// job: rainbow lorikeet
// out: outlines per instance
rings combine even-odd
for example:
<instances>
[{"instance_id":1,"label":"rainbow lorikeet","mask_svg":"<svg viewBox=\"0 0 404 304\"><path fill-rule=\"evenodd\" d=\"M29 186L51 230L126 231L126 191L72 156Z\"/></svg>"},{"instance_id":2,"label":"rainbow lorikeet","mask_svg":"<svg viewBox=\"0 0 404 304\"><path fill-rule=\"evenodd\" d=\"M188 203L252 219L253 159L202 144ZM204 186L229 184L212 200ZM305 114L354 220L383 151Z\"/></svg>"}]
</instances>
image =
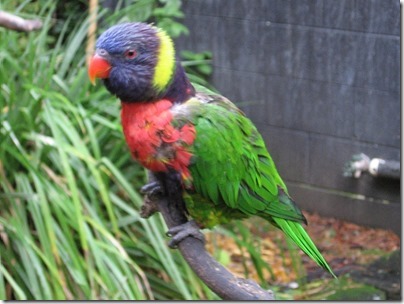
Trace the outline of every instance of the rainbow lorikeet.
<instances>
[{"instance_id":1,"label":"rainbow lorikeet","mask_svg":"<svg viewBox=\"0 0 404 304\"><path fill-rule=\"evenodd\" d=\"M305 217L288 194L287 188L280 176L261 136L251 121L234 104L224 97L213 93L197 92L187 77L182 66L176 58L173 42L164 31L154 26L143 23L123 23L110 28L99 37L96 44L96 50L89 67L89 79L94 83L96 78L101 78L109 91L120 99L122 106L121 117L124 135L133 158L156 175L163 192L182 198L189 215L199 227L207 228L236 219L246 218L255 215L265 219L280 229L298 245L306 254L327 271L334 275L331 269L301 224L307 223Z\"/></svg>"}]
</instances>

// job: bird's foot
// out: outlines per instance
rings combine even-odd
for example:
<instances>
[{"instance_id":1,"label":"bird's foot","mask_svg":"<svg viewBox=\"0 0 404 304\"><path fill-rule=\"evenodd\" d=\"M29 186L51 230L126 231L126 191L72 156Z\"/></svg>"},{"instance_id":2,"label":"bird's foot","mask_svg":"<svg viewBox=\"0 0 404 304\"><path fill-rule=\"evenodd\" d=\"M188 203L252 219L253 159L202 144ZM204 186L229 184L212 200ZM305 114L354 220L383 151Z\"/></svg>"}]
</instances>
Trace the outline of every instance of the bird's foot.
<instances>
[{"instance_id":1,"label":"bird's foot","mask_svg":"<svg viewBox=\"0 0 404 304\"><path fill-rule=\"evenodd\" d=\"M140 216L143 218L148 218L158 211L158 209L155 201L164 194L164 192L161 185L158 181L154 181L147 184L143 186L140 190L141 193L145 195L144 201L142 207L141 205Z\"/></svg>"},{"instance_id":2,"label":"bird's foot","mask_svg":"<svg viewBox=\"0 0 404 304\"><path fill-rule=\"evenodd\" d=\"M143 218L148 218L157 212L158 212L158 208L155 201L154 200L150 200L148 196L146 196L141 207L140 212L140 216Z\"/></svg>"},{"instance_id":3,"label":"bird's foot","mask_svg":"<svg viewBox=\"0 0 404 304\"><path fill-rule=\"evenodd\" d=\"M151 199L158 197L163 195L164 193L163 189L159 181L153 181L141 187L140 192L145 195L146 195Z\"/></svg>"},{"instance_id":4,"label":"bird's foot","mask_svg":"<svg viewBox=\"0 0 404 304\"><path fill-rule=\"evenodd\" d=\"M200 230L200 228L194 220L192 220L182 224L169 229L167 233L167 236L173 237L172 238L168 244L169 247L173 249L177 248L179 243L184 239L189 236L191 236L195 238L200 240L204 245L205 243L205 238L203 234Z\"/></svg>"}]
</instances>

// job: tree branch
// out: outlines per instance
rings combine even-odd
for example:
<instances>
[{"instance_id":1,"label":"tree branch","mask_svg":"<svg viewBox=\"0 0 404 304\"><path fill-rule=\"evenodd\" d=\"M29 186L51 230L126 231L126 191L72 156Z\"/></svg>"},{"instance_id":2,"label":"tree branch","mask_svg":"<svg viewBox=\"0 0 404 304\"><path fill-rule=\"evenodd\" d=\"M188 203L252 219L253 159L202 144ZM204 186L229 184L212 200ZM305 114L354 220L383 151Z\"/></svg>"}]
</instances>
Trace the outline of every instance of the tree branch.
<instances>
[{"instance_id":1,"label":"tree branch","mask_svg":"<svg viewBox=\"0 0 404 304\"><path fill-rule=\"evenodd\" d=\"M87 35L86 57L86 62L88 67L89 66L91 58L94 52L96 40L97 20L98 4L98 0L90 0L89 3L89 25Z\"/></svg>"},{"instance_id":2,"label":"tree branch","mask_svg":"<svg viewBox=\"0 0 404 304\"><path fill-rule=\"evenodd\" d=\"M186 261L200 279L214 292L224 300L274 300L274 296L272 292L263 289L254 281L236 277L214 259L206 250L203 242L196 238L189 236L183 240L178 244L178 248ZM153 198L153 200L146 196L144 205L142 208L141 216L147 218L158 210L162 215L169 229L179 225L184 224L184 210L170 208L166 197ZM149 178L149 182L154 180L152 174Z\"/></svg>"},{"instance_id":3,"label":"tree branch","mask_svg":"<svg viewBox=\"0 0 404 304\"><path fill-rule=\"evenodd\" d=\"M42 22L39 20L27 20L12 14L2 11L0 11L0 26L13 30L18 31L24 32L28 32L39 29L42 27Z\"/></svg>"}]
</instances>

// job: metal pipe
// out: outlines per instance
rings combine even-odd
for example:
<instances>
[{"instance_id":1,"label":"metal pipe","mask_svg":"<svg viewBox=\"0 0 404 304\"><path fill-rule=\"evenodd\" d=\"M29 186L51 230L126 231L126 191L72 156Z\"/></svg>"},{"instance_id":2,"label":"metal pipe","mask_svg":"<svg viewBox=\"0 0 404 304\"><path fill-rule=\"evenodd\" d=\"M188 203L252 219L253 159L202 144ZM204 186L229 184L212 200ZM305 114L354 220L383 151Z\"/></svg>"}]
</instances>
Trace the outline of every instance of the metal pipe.
<instances>
[{"instance_id":1,"label":"metal pipe","mask_svg":"<svg viewBox=\"0 0 404 304\"><path fill-rule=\"evenodd\" d=\"M358 178L361 176L362 172L367 172L375 177L381 177L395 179L400 179L401 175L400 162L395 160L385 160L380 158L376 158L370 159L364 152L359 154L353 155L351 160L345 164L344 169L344 176L348 176Z\"/></svg>"},{"instance_id":2,"label":"metal pipe","mask_svg":"<svg viewBox=\"0 0 404 304\"><path fill-rule=\"evenodd\" d=\"M371 175L381 177L396 179L400 179L401 172L400 167L400 162L392 160L386 160L378 158L373 158L370 162L368 170Z\"/></svg>"}]
</instances>

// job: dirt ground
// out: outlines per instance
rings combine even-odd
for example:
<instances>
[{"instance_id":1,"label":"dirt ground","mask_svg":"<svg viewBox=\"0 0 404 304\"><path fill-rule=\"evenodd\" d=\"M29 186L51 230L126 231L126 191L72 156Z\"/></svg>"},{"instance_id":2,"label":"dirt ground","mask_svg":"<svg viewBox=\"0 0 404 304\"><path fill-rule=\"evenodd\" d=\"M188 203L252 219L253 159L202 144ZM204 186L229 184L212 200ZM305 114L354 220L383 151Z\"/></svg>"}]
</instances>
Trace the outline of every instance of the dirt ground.
<instances>
[{"instance_id":1,"label":"dirt ground","mask_svg":"<svg viewBox=\"0 0 404 304\"><path fill-rule=\"evenodd\" d=\"M340 275L355 269L359 265L373 262L381 256L399 249L400 245L400 238L391 231L360 226L349 222L337 219L322 217L316 214L304 212L309 224L306 228L309 234L336 274ZM300 276L296 272L292 262L297 259L292 257L282 232L274 228L261 219L255 218L245 222L253 235L257 235L260 243L260 252L263 260L270 265L273 275L264 268L264 279L271 284L283 285L294 281L305 273L300 270ZM237 275L243 277L247 274L244 269L248 268L249 278L259 281L258 275L247 251L242 252L234 240L219 233L207 233L207 249L230 270ZM308 277L316 278L324 276L330 277L309 258L299 250L298 255L301 259Z\"/></svg>"}]
</instances>

